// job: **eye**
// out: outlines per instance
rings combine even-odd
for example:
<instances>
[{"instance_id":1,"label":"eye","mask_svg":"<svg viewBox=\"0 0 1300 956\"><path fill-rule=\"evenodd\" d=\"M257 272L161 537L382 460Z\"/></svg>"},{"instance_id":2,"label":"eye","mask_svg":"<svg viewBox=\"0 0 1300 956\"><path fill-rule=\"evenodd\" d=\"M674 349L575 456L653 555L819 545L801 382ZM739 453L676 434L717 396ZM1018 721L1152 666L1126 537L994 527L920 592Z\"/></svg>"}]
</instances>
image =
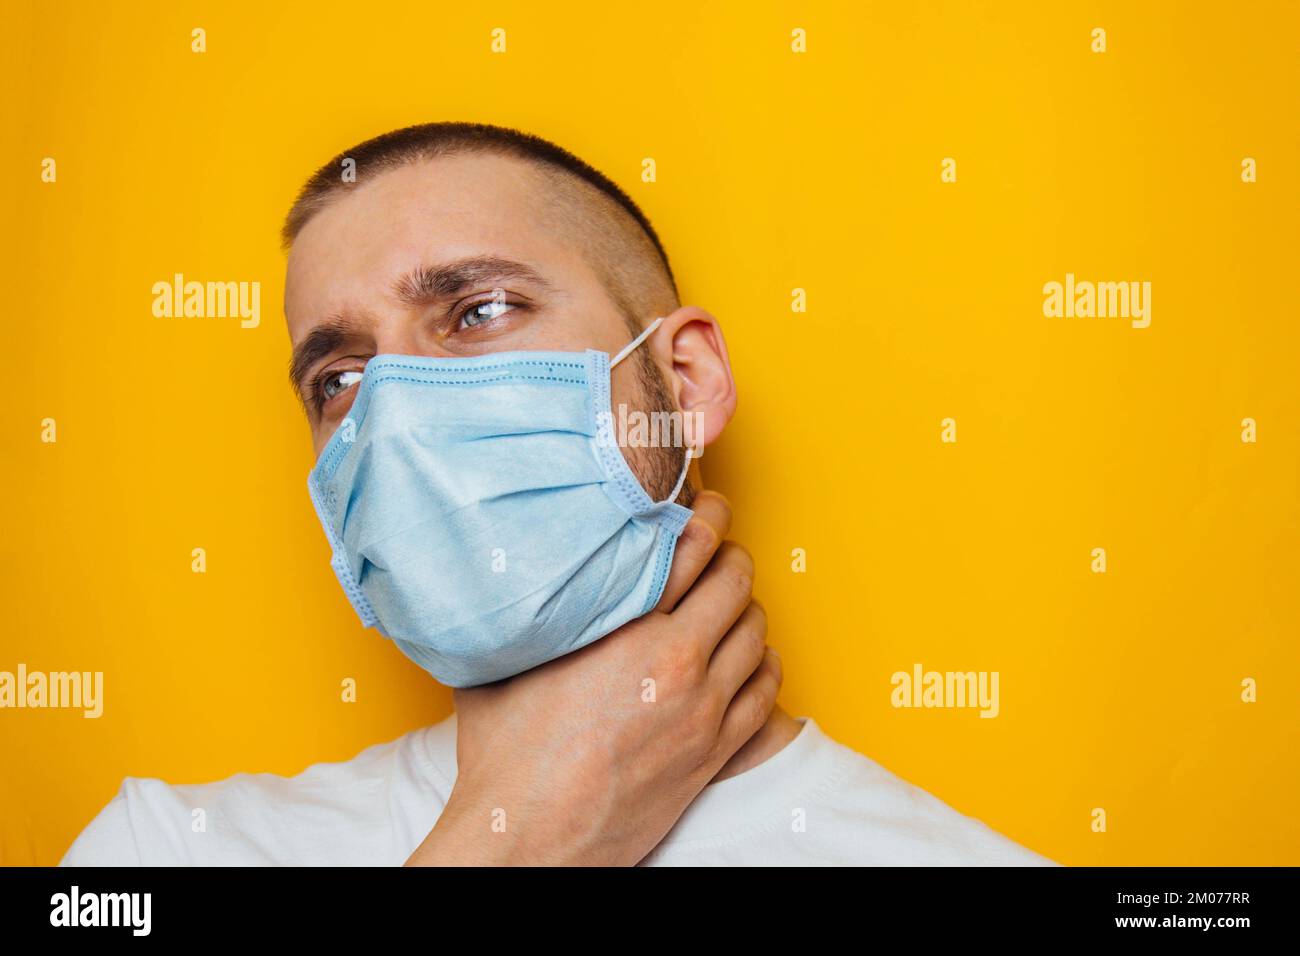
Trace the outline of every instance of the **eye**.
<instances>
[{"instance_id":1,"label":"eye","mask_svg":"<svg viewBox=\"0 0 1300 956\"><path fill-rule=\"evenodd\" d=\"M363 372L352 370L341 370L327 374L321 381L321 393L324 400L328 401L345 391L361 380Z\"/></svg>"},{"instance_id":2,"label":"eye","mask_svg":"<svg viewBox=\"0 0 1300 956\"><path fill-rule=\"evenodd\" d=\"M516 308L516 306L498 297L471 305L461 313L457 330L472 328L490 321Z\"/></svg>"}]
</instances>

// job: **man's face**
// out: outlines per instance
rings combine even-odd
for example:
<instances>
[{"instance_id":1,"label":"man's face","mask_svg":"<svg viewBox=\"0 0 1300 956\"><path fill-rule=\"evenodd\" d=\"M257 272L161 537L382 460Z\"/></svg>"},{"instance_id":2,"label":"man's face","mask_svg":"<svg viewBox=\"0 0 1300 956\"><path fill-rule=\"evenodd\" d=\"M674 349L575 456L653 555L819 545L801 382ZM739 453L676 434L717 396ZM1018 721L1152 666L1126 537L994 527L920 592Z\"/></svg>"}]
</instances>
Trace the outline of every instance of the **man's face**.
<instances>
[{"instance_id":1,"label":"man's face","mask_svg":"<svg viewBox=\"0 0 1300 956\"><path fill-rule=\"evenodd\" d=\"M631 338L626 320L593 269L561 229L549 228L544 177L524 161L478 152L448 156L391 170L350 192L336 196L308 222L296 238L288 261L285 308L295 359L295 380L307 410L317 456L351 407L358 377L368 359L378 354L466 357L511 350L618 351ZM648 411L672 408L672 398L645 359L622 363L612 375L612 404ZM634 453L629 461L653 497L662 498L661 463Z\"/></svg>"}]
</instances>

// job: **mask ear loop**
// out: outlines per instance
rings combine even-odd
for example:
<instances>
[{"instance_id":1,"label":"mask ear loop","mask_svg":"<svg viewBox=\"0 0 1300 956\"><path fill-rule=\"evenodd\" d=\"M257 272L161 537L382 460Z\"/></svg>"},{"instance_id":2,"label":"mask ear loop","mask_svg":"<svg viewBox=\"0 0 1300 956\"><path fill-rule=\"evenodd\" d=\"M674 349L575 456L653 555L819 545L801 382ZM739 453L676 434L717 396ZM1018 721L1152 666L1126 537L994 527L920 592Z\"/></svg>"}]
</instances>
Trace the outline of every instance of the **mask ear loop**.
<instances>
[{"instance_id":1,"label":"mask ear loop","mask_svg":"<svg viewBox=\"0 0 1300 956\"><path fill-rule=\"evenodd\" d=\"M679 495L684 485L692 459L698 457L693 446L687 446L686 451L685 458L682 469L673 491L669 498L667 499L669 503L674 503Z\"/></svg>"},{"instance_id":2,"label":"mask ear loop","mask_svg":"<svg viewBox=\"0 0 1300 956\"><path fill-rule=\"evenodd\" d=\"M611 359L609 366L611 370L638 348L664 321L664 317L660 316L651 321L642 332L631 341ZM688 473L691 460L699 456L693 447L687 447L685 457L681 472L672 493L667 500L670 504L675 502L683 487Z\"/></svg>"},{"instance_id":3,"label":"mask ear loop","mask_svg":"<svg viewBox=\"0 0 1300 956\"><path fill-rule=\"evenodd\" d=\"M621 362L646 340L664 321L664 317L656 317L636 338L630 342L611 359L610 364L611 370Z\"/></svg>"}]
</instances>

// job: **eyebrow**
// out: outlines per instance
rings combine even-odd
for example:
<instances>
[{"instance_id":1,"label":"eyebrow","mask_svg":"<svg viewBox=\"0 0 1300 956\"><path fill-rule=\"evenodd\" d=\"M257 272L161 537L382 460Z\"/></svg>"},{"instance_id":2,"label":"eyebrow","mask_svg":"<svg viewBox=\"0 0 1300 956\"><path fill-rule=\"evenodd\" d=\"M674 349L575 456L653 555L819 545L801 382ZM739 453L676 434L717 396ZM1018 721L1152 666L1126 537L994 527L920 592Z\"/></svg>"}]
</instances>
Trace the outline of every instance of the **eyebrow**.
<instances>
[{"instance_id":1,"label":"eyebrow","mask_svg":"<svg viewBox=\"0 0 1300 956\"><path fill-rule=\"evenodd\" d=\"M421 266L408 273L393 285L394 294L405 303L412 305L422 305L434 300L448 297L489 281L513 279L527 281L549 290L551 286L541 274L526 264L497 256L472 256L434 266Z\"/></svg>"}]
</instances>

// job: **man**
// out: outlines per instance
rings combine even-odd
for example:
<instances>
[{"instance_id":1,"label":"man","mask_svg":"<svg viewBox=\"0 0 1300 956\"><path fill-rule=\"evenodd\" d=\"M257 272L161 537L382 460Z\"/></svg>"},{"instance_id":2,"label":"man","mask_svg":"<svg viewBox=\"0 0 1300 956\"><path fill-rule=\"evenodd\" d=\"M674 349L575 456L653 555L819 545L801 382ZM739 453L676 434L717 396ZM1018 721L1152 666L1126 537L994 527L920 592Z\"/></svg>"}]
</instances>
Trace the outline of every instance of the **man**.
<instances>
[{"instance_id":1,"label":"man","mask_svg":"<svg viewBox=\"0 0 1300 956\"><path fill-rule=\"evenodd\" d=\"M681 305L666 254L645 216L614 183L561 148L511 129L448 122L392 132L338 156L311 178L287 218L286 314L294 352L291 376L307 411L318 461L310 487L335 553L335 568L355 609L425 668L455 686L456 716L335 764L317 764L291 779L259 773L191 787L131 777L65 855L64 864L1050 864L827 737L811 718L794 719L774 705L781 675L760 607L750 599L753 561L725 538L731 518L725 499L700 489L700 471L687 452L714 442L736 410L736 390L720 325L702 308ZM627 442L601 464L591 412L680 413L683 435L675 448ZM667 575L650 573L659 554L672 556ZM190 826L196 807L207 812L204 833Z\"/></svg>"}]
</instances>

